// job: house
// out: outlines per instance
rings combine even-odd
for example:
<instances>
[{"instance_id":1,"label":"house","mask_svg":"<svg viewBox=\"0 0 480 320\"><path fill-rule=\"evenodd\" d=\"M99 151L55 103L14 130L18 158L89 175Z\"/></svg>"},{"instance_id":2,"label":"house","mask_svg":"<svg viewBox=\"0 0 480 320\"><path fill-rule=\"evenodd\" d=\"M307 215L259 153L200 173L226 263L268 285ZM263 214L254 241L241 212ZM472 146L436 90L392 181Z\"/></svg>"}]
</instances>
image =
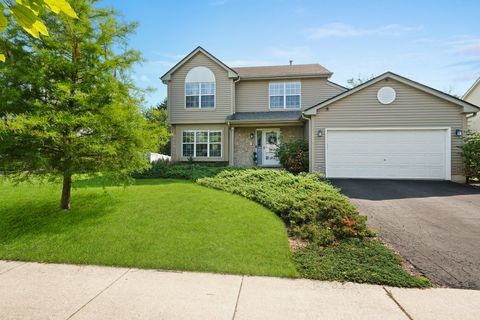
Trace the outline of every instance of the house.
<instances>
[{"instance_id":1,"label":"house","mask_svg":"<svg viewBox=\"0 0 480 320\"><path fill-rule=\"evenodd\" d=\"M464 100L478 106L480 106L480 77L468 90L463 97ZM468 119L468 126L469 130L480 132L480 115L476 115L478 116L470 117Z\"/></svg>"},{"instance_id":2,"label":"house","mask_svg":"<svg viewBox=\"0 0 480 320\"><path fill-rule=\"evenodd\" d=\"M172 147L172 161L222 162L237 166L258 166L271 167L280 166L274 153L279 143L302 139L309 140L310 171L320 172L331 178L367 178L430 179L463 181L461 152L462 134L467 128L467 117L477 113L480 109L467 102L390 72L385 73L350 90L330 81L332 72L318 64L248 67L230 67L199 46L169 70L161 79L167 85L169 120L173 130Z\"/></svg>"}]
</instances>

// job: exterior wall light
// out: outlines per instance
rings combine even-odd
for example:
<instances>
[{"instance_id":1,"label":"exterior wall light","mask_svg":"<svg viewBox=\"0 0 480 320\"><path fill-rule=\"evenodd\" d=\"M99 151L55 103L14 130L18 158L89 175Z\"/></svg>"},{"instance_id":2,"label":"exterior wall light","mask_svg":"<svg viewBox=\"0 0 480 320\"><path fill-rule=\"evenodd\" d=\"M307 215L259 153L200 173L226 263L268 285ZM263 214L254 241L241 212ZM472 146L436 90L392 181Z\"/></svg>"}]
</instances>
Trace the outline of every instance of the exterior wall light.
<instances>
[{"instance_id":1,"label":"exterior wall light","mask_svg":"<svg viewBox=\"0 0 480 320\"><path fill-rule=\"evenodd\" d=\"M462 137L463 135L463 131L460 129L456 129L455 133L457 137Z\"/></svg>"},{"instance_id":2,"label":"exterior wall light","mask_svg":"<svg viewBox=\"0 0 480 320\"><path fill-rule=\"evenodd\" d=\"M255 136L254 133L250 133L250 139L252 139L253 140Z\"/></svg>"},{"instance_id":3,"label":"exterior wall light","mask_svg":"<svg viewBox=\"0 0 480 320\"><path fill-rule=\"evenodd\" d=\"M323 135L323 133L321 129L319 129L317 133L317 134L318 137L322 137Z\"/></svg>"}]
</instances>

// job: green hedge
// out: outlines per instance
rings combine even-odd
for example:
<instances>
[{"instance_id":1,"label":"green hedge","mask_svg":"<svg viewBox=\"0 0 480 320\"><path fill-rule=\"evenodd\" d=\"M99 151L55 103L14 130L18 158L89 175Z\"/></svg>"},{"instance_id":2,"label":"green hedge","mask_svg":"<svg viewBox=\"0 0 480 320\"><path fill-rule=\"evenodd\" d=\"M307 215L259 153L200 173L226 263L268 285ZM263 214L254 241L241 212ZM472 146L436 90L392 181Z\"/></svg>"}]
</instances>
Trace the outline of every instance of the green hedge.
<instances>
[{"instance_id":1,"label":"green hedge","mask_svg":"<svg viewBox=\"0 0 480 320\"><path fill-rule=\"evenodd\" d=\"M337 240L352 237L362 238L374 235L366 226L366 217L360 215L357 209L337 189L317 175L311 174L301 174L296 176L284 170L244 169L244 170L222 171L215 176L199 179L198 183L205 186L223 190L246 197L263 205L279 215L290 227L291 233L296 236L324 245L330 244Z\"/></svg>"},{"instance_id":2,"label":"green hedge","mask_svg":"<svg viewBox=\"0 0 480 320\"><path fill-rule=\"evenodd\" d=\"M240 168L232 167L226 167L225 165L211 164L213 165L204 164L182 163L173 163L166 161L158 161L153 163L151 168L141 173L134 174L134 178L140 179L145 178L160 178L183 179L195 181L200 178L214 176L223 171L240 170Z\"/></svg>"},{"instance_id":3,"label":"green hedge","mask_svg":"<svg viewBox=\"0 0 480 320\"><path fill-rule=\"evenodd\" d=\"M464 167L465 175L469 178L480 179L480 133L476 132L467 132L464 139L464 144L462 148L462 154L464 162Z\"/></svg>"}]
</instances>

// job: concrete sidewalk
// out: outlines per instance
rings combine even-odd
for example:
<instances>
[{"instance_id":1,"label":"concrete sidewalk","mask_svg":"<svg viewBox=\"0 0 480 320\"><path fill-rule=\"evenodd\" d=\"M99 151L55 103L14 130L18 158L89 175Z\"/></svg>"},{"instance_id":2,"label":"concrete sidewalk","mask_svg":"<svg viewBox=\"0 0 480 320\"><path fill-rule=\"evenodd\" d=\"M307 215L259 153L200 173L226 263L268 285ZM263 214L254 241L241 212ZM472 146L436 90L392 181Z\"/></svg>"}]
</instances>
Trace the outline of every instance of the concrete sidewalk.
<instances>
[{"instance_id":1,"label":"concrete sidewalk","mask_svg":"<svg viewBox=\"0 0 480 320\"><path fill-rule=\"evenodd\" d=\"M463 319L480 319L480 291L449 289L430 289L426 290L387 288L382 286L303 280L211 274L207 273L175 272L102 267L0 261L0 319L321 319L423 319Z\"/></svg>"}]
</instances>

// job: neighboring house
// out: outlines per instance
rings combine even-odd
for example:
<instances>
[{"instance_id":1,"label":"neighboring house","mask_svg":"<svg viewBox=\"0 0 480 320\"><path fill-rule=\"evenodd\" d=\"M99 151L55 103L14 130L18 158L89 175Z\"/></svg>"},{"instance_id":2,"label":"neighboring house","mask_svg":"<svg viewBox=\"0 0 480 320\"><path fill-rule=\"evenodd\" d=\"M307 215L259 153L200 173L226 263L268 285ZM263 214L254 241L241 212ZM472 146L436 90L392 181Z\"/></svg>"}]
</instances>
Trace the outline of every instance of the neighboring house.
<instances>
[{"instance_id":1,"label":"neighboring house","mask_svg":"<svg viewBox=\"0 0 480 320\"><path fill-rule=\"evenodd\" d=\"M365 178L430 179L463 181L461 156L462 134L467 128L467 116L474 114L480 110L474 105L395 74L388 72L350 90L329 81L332 73L318 64L231 68L199 46L160 78L168 87L168 99L169 121L172 127L172 161L224 162L233 165L274 167L280 165L275 155L276 146L280 143L301 138L308 140L310 153L310 171L321 172L328 177Z\"/></svg>"},{"instance_id":2,"label":"neighboring house","mask_svg":"<svg viewBox=\"0 0 480 320\"><path fill-rule=\"evenodd\" d=\"M465 94L463 97L464 100L478 106L480 106L480 77ZM478 116L469 117L468 120L468 128L471 130L475 131L480 132L480 115L476 115Z\"/></svg>"}]
</instances>

